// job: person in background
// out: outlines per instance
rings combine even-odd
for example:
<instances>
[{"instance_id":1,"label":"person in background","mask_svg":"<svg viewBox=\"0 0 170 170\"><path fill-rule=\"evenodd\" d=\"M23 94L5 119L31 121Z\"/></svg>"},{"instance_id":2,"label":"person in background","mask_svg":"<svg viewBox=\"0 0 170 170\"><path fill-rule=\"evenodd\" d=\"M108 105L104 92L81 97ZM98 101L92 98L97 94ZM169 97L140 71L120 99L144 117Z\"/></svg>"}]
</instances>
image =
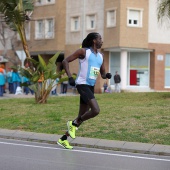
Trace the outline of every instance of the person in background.
<instances>
[{"instance_id":1,"label":"person in background","mask_svg":"<svg viewBox=\"0 0 170 170\"><path fill-rule=\"evenodd\" d=\"M38 81L38 85L42 87L42 84L44 80L44 75L42 74L39 79Z\"/></svg>"},{"instance_id":2,"label":"person in background","mask_svg":"<svg viewBox=\"0 0 170 170\"><path fill-rule=\"evenodd\" d=\"M6 83L6 74L5 65L4 64L0 64L0 68L4 69L3 70L3 73L5 77L5 83ZM6 84L5 85L4 83L3 89L3 93L6 93Z\"/></svg>"},{"instance_id":3,"label":"person in background","mask_svg":"<svg viewBox=\"0 0 170 170\"><path fill-rule=\"evenodd\" d=\"M108 85L107 86L107 81L105 81L103 85L104 91L105 92L106 92Z\"/></svg>"},{"instance_id":4,"label":"person in background","mask_svg":"<svg viewBox=\"0 0 170 170\"><path fill-rule=\"evenodd\" d=\"M64 93L63 92L63 82L61 82L60 85L60 94ZM60 67L60 71L64 70L63 69L63 65L61 63ZM61 77L60 76L60 78L61 78Z\"/></svg>"},{"instance_id":5,"label":"person in background","mask_svg":"<svg viewBox=\"0 0 170 170\"><path fill-rule=\"evenodd\" d=\"M53 84L53 87L51 93L53 95L58 95L57 92L57 88L59 80L59 78L56 78L56 79Z\"/></svg>"},{"instance_id":6,"label":"person in background","mask_svg":"<svg viewBox=\"0 0 170 170\"><path fill-rule=\"evenodd\" d=\"M35 92L28 87L28 86L32 84L31 83L30 80L26 77L23 76L22 78L22 82L27 84L27 86L24 86L24 92L27 96L29 92L33 95L34 93ZM25 65L25 69L28 69L29 67L29 63L26 62Z\"/></svg>"},{"instance_id":7,"label":"person in background","mask_svg":"<svg viewBox=\"0 0 170 170\"><path fill-rule=\"evenodd\" d=\"M0 68L0 97L2 97L4 92L5 78L5 72L3 68Z\"/></svg>"},{"instance_id":8,"label":"person in background","mask_svg":"<svg viewBox=\"0 0 170 170\"><path fill-rule=\"evenodd\" d=\"M62 93L65 94L67 93L68 85L68 81L63 81L63 89Z\"/></svg>"},{"instance_id":9,"label":"person in background","mask_svg":"<svg viewBox=\"0 0 170 170\"><path fill-rule=\"evenodd\" d=\"M7 73L7 78L8 86L9 94L12 94L13 92L13 88L12 75L13 70L10 68L8 68L9 71Z\"/></svg>"},{"instance_id":10,"label":"person in background","mask_svg":"<svg viewBox=\"0 0 170 170\"><path fill-rule=\"evenodd\" d=\"M115 88L115 92L120 93L120 85L121 79L119 73L118 75L118 71L116 71L114 77Z\"/></svg>"},{"instance_id":11,"label":"person in background","mask_svg":"<svg viewBox=\"0 0 170 170\"><path fill-rule=\"evenodd\" d=\"M77 91L79 92L80 96L80 103L78 116L72 121L68 121L67 124L68 131L57 141L58 144L63 147L67 149L71 149L73 148L69 143L68 139L66 138L70 136L73 139L75 139L75 132L77 127L78 127L84 122L92 118L93 118L99 114L100 110L99 106L95 98L94 93L94 87L96 83L96 80L100 72L102 78L104 79L108 78L109 80L112 76L111 73L106 73L105 71L104 60L103 54L98 51L101 47L103 43L101 35L99 33L93 32L94 33L89 33L82 43L82 48L81 48L77 50L72 54L63 60L63 66L69 79L69 83L72 87L76 85ZM79 64L80 64L78 76L77 75L76 82L73 78L71 73L69 69L69 63L75 60L79 58Z\"/></svg>"},{"instance_id":12,"label":"person in background","mask_svg":"<svg viewBox=\"0 0 170 170\"><path fill-rule=\"evenodd\" d=\"M21 78L16 68L13 68L12 76L13 90L13 94L17 93L16 92L17 87L20 87L21 79Z\"/></svg>"},{"instance_id":13,"label":"person in background","mask_svg":"<svg viewBox=\"0 0 170 170\"><path fill-rule=\"evenodd\" d=\"M23 79L23 83L26 83L28 85L26 86L24 86L24 92L27 96L29 92L33 95L34 93L35 92L28 87L30 84L31 86L31 83L29 79L23 76L22 79Z\"/></svg>"}]
</instances>

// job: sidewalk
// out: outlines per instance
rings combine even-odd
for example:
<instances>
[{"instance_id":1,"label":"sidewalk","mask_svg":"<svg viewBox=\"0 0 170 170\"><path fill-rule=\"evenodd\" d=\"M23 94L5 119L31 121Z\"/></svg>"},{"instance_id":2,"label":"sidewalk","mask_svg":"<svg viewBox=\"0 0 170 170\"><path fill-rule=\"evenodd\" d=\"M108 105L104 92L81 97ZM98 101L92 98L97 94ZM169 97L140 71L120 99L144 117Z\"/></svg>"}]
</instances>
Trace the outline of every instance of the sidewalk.
<instances>
[{"instance_id":1,"label":"sidewalk","mask_svg":"<svg viewBox=\"0 0 170 170\"><path fill-rule=\"evenodd\" d=\"M128 152L138 153L147 154L152 154L159 155L170 156L170 146L165 145L153 144L143 143L131 142L121 141L109 140L99 139L89 138L77 137L77 138L73 140L71 138L70 142L72 146L78 146L83 147L96 148L110 150ZM18 130L14 130L0 129L0 138L17 139L22 140L33 141L51 143L56 144L58 139L62 136L61 135L47 134L40 133L28 132Z\"/></svg>"},{"instance_id":2,"label":"sidewalk","mask_svg":"<svg viewBox=\"0 0 170 170\"><path fill-rule=\"evenodd\" d=\"M107 140L103 139L97 139L89 138L77 137L77 138L73 140L71 138L70 142L72 146L89 147L94 148L98 148L102 149L120 151L137 153L152 154L170 156L170 145L151 144L147 143L128 142L124 141ZM28 132L18 130L14 130L0 129L0 138L5 138L16 139L34 141L52 143L56 144L58 139L62 136L61 135L45 134L40 133ZM24 94L20 95L9 94L5 93L3 97L0 98L0 99L19 98L34 98L34 95L29 94L27 95ZM68 96L73 95L72 93L69 93L65 94L59 94L59 96Z\"/></svg>"},{"instance_id":3,"label":"sidewalk","mask_svg":"<svg viewBox=\"0 0 170 170\"><path fill-rule=\"evenodd\" d=\"M29 93L28 95L24 94L20 94L16 95L14 94L4 93L2 98L1 96L0 99L4 99L17 98L33 98L36 96ZM76 95L71 92L67 92L66 94L51 95L50 96L50 97L59 96L67 96Z\"/></svg>"}]
</instances>

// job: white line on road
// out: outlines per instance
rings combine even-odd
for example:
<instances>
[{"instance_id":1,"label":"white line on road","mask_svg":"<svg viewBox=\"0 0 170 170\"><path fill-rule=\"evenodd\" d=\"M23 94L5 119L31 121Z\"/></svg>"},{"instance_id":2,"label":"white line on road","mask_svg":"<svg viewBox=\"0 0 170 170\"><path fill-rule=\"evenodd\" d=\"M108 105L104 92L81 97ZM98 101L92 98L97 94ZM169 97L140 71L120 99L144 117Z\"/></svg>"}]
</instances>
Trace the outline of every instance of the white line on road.
<instances>
[{"instance_id":1,"label":"white line on road","mask_svg":"<svg viewBox=\"0 0 170 170\"><path fill-rule=\"evenodd\" d=\"M61 150L75 152L80 152L85 153L96 154L103 155L112 156L125 157L129 158L142 159L148 160L161 161L170 162L170 160L166 159L153 158L147 157L136 156L128 155L117 154L109 153L97 152L91 151L75 150L68 150L60 148L48 147L34 145L20 144L12 143L4 142L0 142L0 144L10 145L17 146L22 146L36 148L48 149L57 150Z\"/></svg>"}]
</instances>

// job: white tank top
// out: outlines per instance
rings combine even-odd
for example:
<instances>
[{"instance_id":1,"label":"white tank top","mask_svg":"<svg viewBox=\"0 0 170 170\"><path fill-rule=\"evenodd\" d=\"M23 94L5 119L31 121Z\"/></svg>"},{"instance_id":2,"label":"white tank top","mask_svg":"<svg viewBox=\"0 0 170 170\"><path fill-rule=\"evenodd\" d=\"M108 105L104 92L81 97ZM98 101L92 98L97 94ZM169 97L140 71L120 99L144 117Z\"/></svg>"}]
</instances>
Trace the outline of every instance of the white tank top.
<instances>
[{"instance_id":1,"label":"white tank top","mask_svg":"<svg viewBox=\"0 0 170 170\"><path fill-rule=\"evenodd\" d=\"M97 77L100 71L100 68L103 62L103 56L102 54L98 52L97 54L92 51L94 50L90 49L86 49L86 54L84 59L79 59L79 70L76 81L76 85L80 84L84 84L92 86L94 86L96 82Z\"/></svg>"}]
</instances>

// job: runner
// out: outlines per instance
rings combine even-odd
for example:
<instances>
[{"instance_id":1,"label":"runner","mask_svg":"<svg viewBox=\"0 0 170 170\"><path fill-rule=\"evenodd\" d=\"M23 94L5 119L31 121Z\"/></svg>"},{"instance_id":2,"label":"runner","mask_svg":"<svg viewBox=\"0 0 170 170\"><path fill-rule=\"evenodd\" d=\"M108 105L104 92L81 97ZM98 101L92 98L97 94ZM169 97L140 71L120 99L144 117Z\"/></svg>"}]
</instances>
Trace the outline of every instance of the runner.
<instances>
[{"instance_id":1,"label":"runner","mask_svg":"<svg viewBox=\"0 0 170 170\"><path fill-rule=\"evenodd\" d=\"M75 86L76 84L76 87L80 95L80 104L78 117L74 120L72 121L68 121L67 124L68 130L57 142L59 145L67 149L71 149L73 148L69 143L67 139L69 135L72 139L75 139L75 135L76 127L79 127L81 124L83 122L98 115L100 111L100 109L94 95L94 88L98 74L100 73L102 78L104 79L108 78L109 80L112 76L111 73L105 73L104 61L103 56L104 55L97 51L100 49L103 43L101 35L99 33L93 32L94 33L89 33L82 43L82 47L66 58L62 62L65 70L69 78L69 82L71 86ZM79 59L80 68L79 71L76 81L71 77L71 73L69 69L69 63L77 59Z\"/></svg>"}]
</instances>

